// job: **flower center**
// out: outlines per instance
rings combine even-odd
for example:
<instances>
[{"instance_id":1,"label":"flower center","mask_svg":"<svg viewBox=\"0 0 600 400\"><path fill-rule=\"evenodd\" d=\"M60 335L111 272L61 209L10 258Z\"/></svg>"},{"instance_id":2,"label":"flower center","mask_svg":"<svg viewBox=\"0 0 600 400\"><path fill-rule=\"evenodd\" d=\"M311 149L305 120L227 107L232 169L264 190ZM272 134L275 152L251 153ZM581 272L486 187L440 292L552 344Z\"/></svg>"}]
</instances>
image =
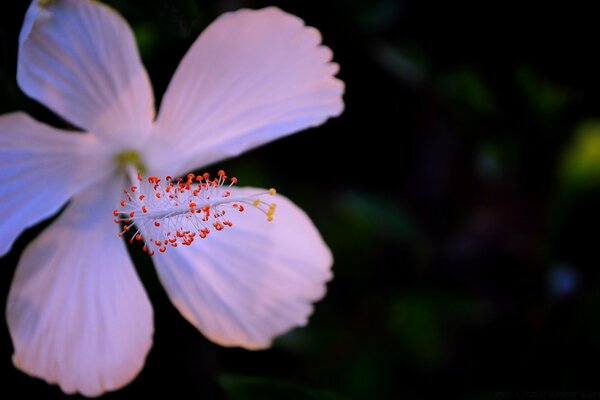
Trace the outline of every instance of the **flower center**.
<instances>
[{"instance_id":1,"label":"flower center","mask_svg":"<svg viewBox=\"0 0 600 400\"><path fill-rule=\"evenodd\" d=\"M211 179L208 173L200 175L188 174L186 179L178 178L173 181L169 175L163 181L154 175L144 180L141 173L136 174L139 183L123 191L125 198L120 201L121 209L114 209L115 223L123 223L123 231L118 234L121 238L125 232L129 232L134 223L137 229L129 241L131 245L136 240L145 242L143 249L152 257L156 249L160 252L164 252L170 247L181 245L191 245L197 237L204 239L213 229L217 231L232 227L233 223L226 217L227 211L244 212L246 206L252 206L263 212L268 221L272 221L276 205L260 200L264 195L276 195L275 189L253 193L247 196L233 196L229 188L237 183L237 178L233 177L229 179L221 169L217 178Z\"/></svg>"},{"instance_id":2,"label":"flower center","mask_svg":"<svg viewBox=\"0 0 600 400\"><path fill-rule=\"evenodd\" d=\"M135 167L135 170L144 173L148 170L147 169L139 152L133 149L128 149L116 154L114 157L115 162L117 163L119 169L125 173L129 173L131 166Z\"/></svg>"},{"instance_id":3,"label":"flower center","mask_svg":"<svg viewBox=\"0 0 600 400\"><path fill-rule=\"evenodd\" d=\"M38 6L42 8L46 8L49 6L53 5L58 0L39 0L37 4L38 4Z\"/></svg>"}]
</instances>

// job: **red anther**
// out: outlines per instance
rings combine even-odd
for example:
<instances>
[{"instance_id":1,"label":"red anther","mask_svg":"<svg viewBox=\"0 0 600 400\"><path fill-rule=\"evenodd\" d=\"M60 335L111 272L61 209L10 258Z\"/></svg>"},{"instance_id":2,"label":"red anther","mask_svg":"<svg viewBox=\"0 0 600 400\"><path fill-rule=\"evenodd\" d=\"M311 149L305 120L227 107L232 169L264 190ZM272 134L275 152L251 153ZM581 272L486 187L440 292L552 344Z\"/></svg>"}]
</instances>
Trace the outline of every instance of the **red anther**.
<instances>
[{"instance_id":1,"label":"red anther","mask_svg":"<svg viewBox=\"0 0 600 400\"><path fill-rule=\"evenodd\" d=\"M229 180L231 180L231 183L236 184L237 184L238 181L236 177L233 177Z\"/></svg>"},{"instance_id":2,"label":"red anther","mask_svg":"<svg viewBox=\"0 0 600 400\"><path fill-rule=\"evenodd\" d=\"M123 233L121 232L119 232L118 235L119 238L122 238L123 237Z\"/></svg>"},{"instance_id":3,"label":"red anther","mask_svg":"<svg viewBox=\"0 0 600 400\"><path fill-rule=\"evenodd\" d=\"M193 173L188 173L187 175L187 179L189 180L193 180L195 176Z\"/></svg>"},{"instance_id":4,"label":"red anther","mask_svg":"<svg viewBox=\"0 0 600 400\"><path fill-rule=\"evenodd\" d=\"M118 224L119 223L122 221L118 219L114 219L113 221Z\"/></svg>"},{"instance_id":5,"label":"red anther","mask_svg":"<svg viewBox=\"0 0 600 400\"><path fill-rule=\"evenodd\" d=\"M124 232L125 231L129 231L130 229L129 225L123 225Z\"/></svg>"},{"instance_id":6,"label":"red anther","mask_svg":"<svg viewBox=\"0 0 600 400\"><path fill-rule=\"evenodd\" d=\"M142 207L142 211L145 213L147 213L147 208L144 204Z\"/></svg>"},{"instance_id":7,"label":"red anther","mask_svg":"<svg viewBox=\"0 0 600 400\"><path fill-rule=\"evenodd\" d=\"M201 189L196 189L192 192L193 194L193 196L197 196L199 194L200 190Z\"/></svg>"},{"instance_id":8,"label":"red anther","mask_svg":"<svg viewBox=\"0 0 600 400\"><path fill-rule=\"evenodd\" d=\"M138 233L135 238L137 241L141 241L142 239L142 235Z\"/></svg>"},{"instance_id":9,"label":"red anther","mask_svg":"<svg viewBox=\"0 0 600 400\"><path fill-rule=\"evenodd\" d=\"M177 240L177 238L170 238L168 241L171 243L175 243Z\"/></svg>"},{"instance_id":10,"label":"red anther","mask_svg":"<svg viewBox=\"0 0 600 400\"><path fill-rule=\"evenodd\" d=\"M156 246L161 246L162 242L158 240L154 240L156 241L154 242Z\"/></svg>"},{"instance_id":11,"label":"red anther","mask_svg":"<svg viewBox=\"0 0 600 400\"><path fill-rule=\"evenodd\" d=\"M205 232L201 232L199 236L202 240L203 239L206 238L207 234Z\"/></svg>"},{"instance_id":12,"label":"red anther","mask_svg":"<svg viewBox=\"0 0 600 400\"><path fill-rule=\"evenodd\" d=\"M209 173L204 173L203 176L204 179L207 180L209 179L210 175Z\"/></svg>"},{"instance_id":13,"label":"red anther","mask_svg":"<svg viewBox=\"0 0 600 400\"><path fill-rule=\"evenodd\" d=\"M165 192L168 192L166 193L170 192L172 186L171 184L169 185L165 188Z\"/></svg>"},{"instance_id":14,"label":"red anther","mask_svg":"<svg viewBox=\"0 0 600 400\"><path fill-rule=\"evenodd\" d=\"M230 191L226 191L224 195L223 196L223 197L227 197L231 196L231 192Z\"/></svg>"},{"instance_id":15,"label":"red anther","mask_svg":"<svg viewBox=\"0 0 600 400\"><path fill-rule=\"evenodd\" d=\"M155 193L156 198L161 198L161 193Z\"/></svg>"},{"instance_id":16,"label":"red anther","mask_svg":"<svg viewBox=\"0 0 600 400\"><path fill-rule=\"evenodd\" d=\"M171 246L173 247L177 247L177 243L172 243Z\"/></svg>"},{"instance_id":17,"label":"red anther","mask_svg":"<svg viewBox=\"0 0 600 400\"><path fill-rule=\"evenodd\" d=\"M137 178L141 183L143 179L141 174L139 171L137 174Z\"/></svg>"},{"instance_id":18,"label":"red anther","mask_svg":"<svg viewBox=\"0 0 600 400\"><path fill-rule=\"evenodd\" d=\"M155 252L151 250L148 252L148 254L150 257L154 256Z\"/></svg>"},{"instance_id":19,"label":"red anther","mask_svg":"<svg viewBox=\"0 0 600 400\"><path fill-rule=\"evenodd\" d=\"M218 176L224 177L223 176L225 175L225 171L223 170L219 170L218 172Z\"/></svg>"},{"instance_id":20,"label":"red anther","mask_svg":"<svg viewBox=\"0 0 600 400\"><path fill-rule=\"evenodd\" d=\"M115 216L119 216L119 211L115 209L113 212L114 217Z\"/></svg>"},{"instance_id":21,"label":"red anther","mask_svg":"<svg viewBox=\"0 0 600 400\"><path fill-rule=\"evenodd\" d=\"M123 221L123 222L127 224L131 222L131 219L128 218Z\"/></svg>"},{"instance_id":22,"label":"red anther","mask_svg":"<svg viewBox=\"0 0 600 400\"><path fill-rule=\"evenodd\" d=\"M140 201L144 199L145 197L145 195L140 195L139 198Z\"/></svg>"},{"instance_id":23,"label":"red anther","mask_svg":"<svg viewBox=\"0 0 600 400\"><path fill-rule=\"evenodd\" d=\"M202 181L203 177L201 175L198 175L198 177L197 175L195 179L197 179L195 180L199 182Z\"/></svg>"},{"instance_id":24,"label":"red anther","mask_svg":"<svg viewBox=\"0 0 600 400\"><path fill-rule=\"evenodd\" d=\"M231 225L233 225L231 221L224 221L223 224L228 226L231 227L233 226Z\"/></svg>"},{"instance_id":25,"label":"red anther","mask_svg":"<svg viewBox=\"0 0 600 400\"><path fill-rule=\"evenodd\" d=\"M120 203L122 207L124 207L126 203L125 200L121 200Z\"/></svg>"},{"instance_id":26,"label":"red anther","mask_svg":"<svg viewBox=\"0 0 600 400\"><path fill-rule=\"evenodd\" d=\"M130 240L128 241L131 246L133 243L133 238L130 238L132 239L128 239Z\"/></svg>"},{"instance_id":27,"label":"red anther","mask_svg":"<svg viewBox=\"0 0 600 400\"><path fill-rule=\"evenodd\" d=\"M168 181L169 181L173 178L170 176L166 176L165 180L166 179Z\"/></svg>"},{"instance_id":28,"label":"red anther","mask_svg":"<svg viewBox=\"0 0 600 400\"><path fill-rule=\"evenodd\" d=\"M129 214L129 215L132 219L135 215L135 212L133 211L132 210Z\"/></svg>"},{"instance_id":29,"label":"red anther","mask_svg":"<svg viewBox=\"0 0 600 400\"><path fill-rule=\"evenodd\" d=\"M131 186L131 188L130 188L132 192L135 192L137 190L137 186Z\"/></svg>"},{"instance_id":30,"label":"red anther","mask_svg":"<svg viewBox=\"0 0 600 400\"><path fill-rule=\"evenodd\" d=\"M145 244L142 249L144 251L142 252L147 252L147 247Z\"/></svg>"},{"instance_id":31,"label":"red anther","mask_svg":"<svg viewBox=\"0 0 600 400\"><path fill-rule=\"evenodd\" d=\"M245 208L244 207L243 205L239 205L239 212L243 212Z\"/></svg>"},{"instance_id":32,"label":"red anther","mask_svg":"<svg viewBox=\"0 0 600 400\"><path fill-rule=\"evenodd\" d=\"M162 253L164 253L167 249L166 247L162 247L158 249L160 250L159 251Z\"/></svg>"},{"instance_id":33,"label":"red anther","mask_svg":"<svg viewBox=\"0 0 600 400\"><path fill-rule=\"evenodd\" d=\"M154 224L157 228L158 227L160 226L160 222L159 221L155 221Z\"/></svg>"},{"instance_id":34,"label":"red anther","mask_svg":"<svg viewBox=\"0 0 600 400\"><path fill-rule=\"evenodd\" d=\"M194 213L195 211L195 207L198 205L194 202L190 202L189 205L189 209L191 213Z\"/></svg>"},{"instance_id":35,"label":"red anther","mask_svg":"<svg viewBox=\"0 0 600 400\"><path fill-rule=\"evenodd\" d=\"M176 180L177 183L181 183L183 180L184 179L180 177L179 176Z\"/></svg>"}]
</instances>

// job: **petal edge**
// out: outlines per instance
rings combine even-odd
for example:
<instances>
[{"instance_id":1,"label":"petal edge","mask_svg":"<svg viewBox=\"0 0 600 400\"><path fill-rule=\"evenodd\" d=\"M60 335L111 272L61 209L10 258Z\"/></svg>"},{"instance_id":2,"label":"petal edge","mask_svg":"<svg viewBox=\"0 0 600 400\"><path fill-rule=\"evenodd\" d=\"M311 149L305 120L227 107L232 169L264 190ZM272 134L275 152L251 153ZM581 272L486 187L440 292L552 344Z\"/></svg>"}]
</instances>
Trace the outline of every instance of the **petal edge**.
<instances>
[{"instance_id":1,"label":"petal edge","mask_svg":"<svg viewBox=\"0 0 600 400\"><path fill-rule=\"evenodd\" d=\"M326 291L325 283L333 277L330 269L333 261L331 253L313 224L305 213L285 197L276 195L277 208L275 221L269 223L261 212L249 209L240 215L229 216L234 226L230 229L211 234L204 240L187 247L173 249L153 257L159 276L172 301L186 319L212 341L224 346L239 346L254 350L268 348L275 337L297 327L305 325L313 309L313 303L321 299ZM243 188L236 190L234 194L256 192L256 189Z\"/></svg>"}]
</instances>

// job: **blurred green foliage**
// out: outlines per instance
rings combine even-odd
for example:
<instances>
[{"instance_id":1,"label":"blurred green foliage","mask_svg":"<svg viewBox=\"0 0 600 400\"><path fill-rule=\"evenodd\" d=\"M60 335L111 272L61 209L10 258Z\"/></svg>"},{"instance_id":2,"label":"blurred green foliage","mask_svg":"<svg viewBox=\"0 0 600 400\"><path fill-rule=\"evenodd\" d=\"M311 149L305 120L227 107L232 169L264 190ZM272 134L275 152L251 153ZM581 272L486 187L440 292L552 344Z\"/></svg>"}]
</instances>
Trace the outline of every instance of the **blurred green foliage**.
<instances>
[{"instance_id":1,"label":"blurred green foliage","mask_svg":"<svg viewBox=\"0 0 600 400\"><path fill-rule=\"evenodd\" d=\"M573 136L572 141L565 150L561 165L561 178L564 185L569 185L581 188L599 187L600 183L600 121L584 121L575 130Z\"/></svg>"}]
</instances>

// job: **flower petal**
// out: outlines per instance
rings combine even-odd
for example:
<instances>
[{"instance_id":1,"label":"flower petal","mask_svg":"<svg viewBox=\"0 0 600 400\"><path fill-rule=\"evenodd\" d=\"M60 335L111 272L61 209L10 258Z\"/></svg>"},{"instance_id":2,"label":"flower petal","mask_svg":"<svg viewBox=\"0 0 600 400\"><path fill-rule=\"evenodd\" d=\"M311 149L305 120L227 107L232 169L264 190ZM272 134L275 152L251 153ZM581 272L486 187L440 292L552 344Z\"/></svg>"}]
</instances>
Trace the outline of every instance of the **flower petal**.
<instances>
[{"instance_id":1,"label":"flower petal","mask_svg":"<svg viewBox=\"0 0 600 400\"><path fill-rule=\"evenodd\" d=\"M339 115L344 107L342 97L344 83L334 77L338 70L338 65L331 62L332 54L330 49L320 45L321 35L317 29L305 26L302 20L275 7L259 10L242 10L222 15L201 34L181 62L167 90L157 119L155 137L150 141L152 158L156 163L156 170L179 174L243 152L267 142L309 127L320 125L328 118ZM173 165L175 160L181 160L178 165Z\"/></svg>"},{"instance_id":2,"label":"flower petal","mask_svg":"<svg viewBox=\"0 0 600 400\"><path fill-rule=\"evenodd\" d=\"M122 147L131 147L145 137L151 127L154 116L154 103L152 89L146 72L140 60L134 37L125 20L113 10L99 2L88 0L72 0L48 1L43 7L34 0L27 13L21 33L17 75L19 85L26 94L36 99L72 123Z\"/></svg>"},{"instance_id":3,"label":"flower petal","mask_svg":"<svg viewBox=\"0 0 600 400\"><path fill-rule=\"evenodd\" d=\"M0 116L0 255L6 254L15 240L22 231L57 212L68 199L83 188L106 176L110 172L112 158L98 142L94 135L65 132L40 123L22 113L13 113Z\"/></svg>"},{"instance_id":4,"label":"flower petal","mask_svg":"<svg viewBox=\"0 0 600 400\"><path fill-rule=\"evenodd\" d=\"M151 305L129 258L124 242L117 237L117 227L112 221L111 208L116 197L104 195L98 190L88 190L75 198L64 213L46 230L28 246L17 268L10 291L7 308L8 325L14 347L13 362L18 368L31 375L59 385L65 393L79 392L87 396L96 396L105 391L118 389L130 381L141 371L152 341L153 321ZM103 182L106 193L117 193L117 185Z\"/></svg>"},{"instance_id":5,"label":"flower petal","mask_svg":"<svg viewBox=\"0 0 600 400\"><path fill-rule=\"evenodd\" d=\"M277 205L275 220L269 223L265 215L256 209L250 208L242 213L227 214L234 227L210 234L205 240L196 241L190 246L178 246L154 257L160 278L172 301L182 314L187 319L212 341L225 346L240 346L250 349L258 349L268 347L274 337L295 327L304 325L312 311L312 303L322 297L326 291L325 284L331 277L332 256L316 228L304 212L285 197L277 195L274 201ZM235 189L234 196L257 192L256 188Z\"/></svg>"}]
</instances>

